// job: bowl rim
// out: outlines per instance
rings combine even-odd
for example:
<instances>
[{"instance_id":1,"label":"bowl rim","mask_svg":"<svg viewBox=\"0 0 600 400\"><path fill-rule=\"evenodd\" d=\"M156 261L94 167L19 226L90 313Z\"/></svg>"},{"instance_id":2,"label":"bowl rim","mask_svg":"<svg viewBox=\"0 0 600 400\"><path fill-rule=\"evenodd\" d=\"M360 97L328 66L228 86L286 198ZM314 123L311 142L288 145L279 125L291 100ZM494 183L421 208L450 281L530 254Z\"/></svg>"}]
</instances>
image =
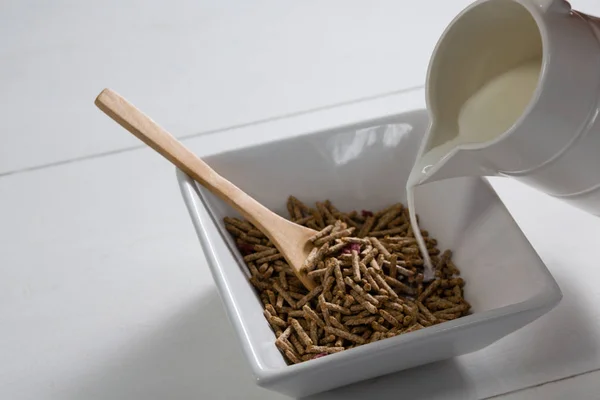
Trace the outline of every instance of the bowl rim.
<instances>
[{"instance_id":1,"label":"bowl rim","mask_svg":"<svg viewBox=\"0 0 600 400\"><path fill-rule=\"evenodd\" d=\"M215 249L207 231L207 227L200 216L202 208L216 227L217 222L197 184L193 179L182 171L176 168L176 176L181 193L198 237L220 297L225 306L228 318L234 327L235 334L242 347L244 355L259 385L263 386L273 381L289 377L318 366L324 366L332 362L344 362L363 352L373 350L368 344L339 353L302 363L278 368L266 368L260 364L247 338L241 334L245 329L240 318L235 318L237 311L228 284L220 270L222 266L218 259ZM375 343L381 352L393 347L400 346L407 342L415 343L426 340L443 332L462 330L510 315L514 315L554 307L562 299L562 293L557 283L543 262L538 265L548 280L546 288L536 295L521 302L470 315L451 321ZM404 115L419 110L408 110L394 115L296 135L275 138L264 142L224 150L202 156L206 158L236 152L259 146L263 146L303 136L349 129L360 129L372 125L396 122ZM480 180L500 201L508 215L512 216L493 188L485 178L473 178Z\"/></svg>"}]
</instances>

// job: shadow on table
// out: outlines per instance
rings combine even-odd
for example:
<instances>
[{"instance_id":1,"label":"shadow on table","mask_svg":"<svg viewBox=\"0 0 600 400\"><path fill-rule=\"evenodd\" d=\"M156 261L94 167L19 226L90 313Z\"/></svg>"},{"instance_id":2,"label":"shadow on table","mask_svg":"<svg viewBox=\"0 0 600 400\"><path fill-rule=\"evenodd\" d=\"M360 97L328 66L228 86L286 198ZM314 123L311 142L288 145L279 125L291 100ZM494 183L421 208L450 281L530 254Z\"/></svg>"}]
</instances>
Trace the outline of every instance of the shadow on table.
<instances>
[{"instance_id":1,"label":"shadow on table","mask_svg":"<svg viewBox=\"0 0 600 400\"><path fill-rule=\"evenodd\" d=\"M121 359L114 357L107 363L92 369L85 374L88 378L80 379L70 391L71 395L68 399L87 400L132 400L137 399L152 400L156 399L199 400L238 399L241 393L244 399L261 399L269 400L287 398L280 395L269 392L256 386L215 290L192 302L165 321L148 337L143 337L123 350Z\"/></svg>"},{"instance_id":2,"label":"shadow on table","mask_svg":"<svg viewBox=\"0 0 600 400\"><path fill-rule=\"evenodd\" d=\"M567 275L558 280L566 297L557 308L532 325L502 340L488 349L458 358L399 372L304 398L304 400L354 400L371 399L384 400L405 397L415 400L466 400L488 397L562 378L567 375L597 368L598 343L591 323L592 319L581 295L570 283ZM188 305L158 327L155 332L124 349L122 357L110 361L86 372L87 379L78 380L70 392L72 400L169 399L185 400L190 399L262 399L266 400L283 399L288 397L256 387L216 292L212 291ZM502 370L502 376L495 375Z\"/></svg>"},{"instance_id":3,"label":"shadow on table","mask_svg":"<svg viewBox=\"0 0 600 400\"><path fill-rule=\"evenodd\" d=\"M197 299L160 324L153 333L124 348L121 357L113 357L103 365L98 366L85 373L86 379L78 380L70 392L70 400L92 400L175 399L179 400L258 399L265 400L288 399L287 396L267 391L256 386L216 292L212 291ZM465 379L458 364L451 360L378 378L311 397L309 399L363 399L376 392L377 399L396 399L399 393L410 394L411 400L434 399L437 392L447 400L450 393L457 392L457 399L465 399Z\"/></svg>"},{"instance_id":4,"label":"shadow on table","mask_svg":"<svg viewBox=\"0 0 600 400\"><path fill-rule=\"evenodd\" d=\"M517 371L529 371L534 377L529 385L533 386L600 368L600 342L598 338L598 330L597 313L594 303L596 295L583 292L576 281L586 272L577 269L575 265L555 269L549 261L548 266L552 272L563 293L563 298L560 304L548 314L542 317L531 326L524 328L518 339L521 343L522 352L519 356L519 363ZM594 273L589 273L592 279Z\"/></svg>"},{"instance_id":5,"label":"shadow on table","mask_svg":"<svg viewBox=\"0 0 600 400\"><path fill-rule=\"evenodd\" d=\"M395 400L403 398L414 400L433 400L437 399L452 400L462 400L477 399L476 395L471 389L468 378L459 364L453 359L407 370L377 378L340 388L327 392L303 398L303 400Z\"/></svg>"}]
</instances>

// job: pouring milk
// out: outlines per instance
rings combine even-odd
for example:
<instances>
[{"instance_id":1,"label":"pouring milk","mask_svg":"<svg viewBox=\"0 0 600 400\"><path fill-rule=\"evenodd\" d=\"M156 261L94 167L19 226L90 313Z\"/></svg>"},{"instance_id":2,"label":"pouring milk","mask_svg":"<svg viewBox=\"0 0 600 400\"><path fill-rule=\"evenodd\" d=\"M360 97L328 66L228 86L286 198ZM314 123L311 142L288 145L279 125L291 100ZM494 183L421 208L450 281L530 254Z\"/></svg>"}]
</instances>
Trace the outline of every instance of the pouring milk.
<instances>
[{"instance_id":1,"label":"pouring milk","mask_svg":"<svg viewBox=\"0 0 600 400\"><path fill-rule=\"evenodd\" d=\"M424 279L434 278L434 270L416 220L414 190L416 186L448 178L467 176L504 176L511 177L595 215L600 214L600 90L600 20L572 10L567 2L562 0L479 0L464 10L447 28L434 50L428 71L426 88L427 106L431 119L431 126L424 139L419 155L407 183L407 193L411 224L426 266Z\"/></svg>"},{"instance_id":2,"label":"pouring milk","mask_svg":"<svg viewBox=\"0 0 600 400\"><path fill-rule=\"evenodd\" d=\"M417 222L414 200L414 187L420 184L431 168L435 167L449 152L459 145L473 143L481 143L489 141L506 131L521 115L529 103L537 85L541 63L539 59L518 66L491 80L465 102L460 111L458 118L457 131L448 136L454 138L431 149L418 159L411 172L406 188L410 220L416 240L424 258L424 262L427 267L425 280L433 279L431 261Z\"/></svg>"}]
</instances>

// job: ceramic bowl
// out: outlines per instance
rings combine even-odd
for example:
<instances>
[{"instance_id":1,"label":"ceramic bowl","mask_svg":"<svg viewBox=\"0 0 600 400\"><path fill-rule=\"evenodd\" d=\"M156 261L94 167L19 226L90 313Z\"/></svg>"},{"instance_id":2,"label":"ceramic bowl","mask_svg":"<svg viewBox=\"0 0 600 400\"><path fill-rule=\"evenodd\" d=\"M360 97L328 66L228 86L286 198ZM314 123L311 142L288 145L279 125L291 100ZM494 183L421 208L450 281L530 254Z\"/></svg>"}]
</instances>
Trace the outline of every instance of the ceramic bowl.
<instances>
[{"instance_id":1,"label":"ceramic bowl","mask_svg":"<svg viewBox=\"0 0 600 400\"><path fill-rule=\"evenodd\" d=\"M453 249L455 262L466 281L465 297L472 305L472 314L462 318L291 366L287 365L274 344L275 337L262 313L262 305L253 289L247 281L248 275L233 242L224 229L222 218L238 214L178 170L178 178L182 193L227 313L258 385L290 396L304 396L401 370L479 350L538 318L555 306L561 299L560 289L499 198L485 180L478 178L458 178L424 185L416 190L416 205L422 224L439 242L441 249ZM421 140L428 125L427 113L421 109L379 120L318 132L221 153L204 158L214 169L269 208L285 216L287 197L292 194L308 203L329 198L340 210L378 209L398 201L406 202L405 185Z\"/></svg>"}]
</instances>

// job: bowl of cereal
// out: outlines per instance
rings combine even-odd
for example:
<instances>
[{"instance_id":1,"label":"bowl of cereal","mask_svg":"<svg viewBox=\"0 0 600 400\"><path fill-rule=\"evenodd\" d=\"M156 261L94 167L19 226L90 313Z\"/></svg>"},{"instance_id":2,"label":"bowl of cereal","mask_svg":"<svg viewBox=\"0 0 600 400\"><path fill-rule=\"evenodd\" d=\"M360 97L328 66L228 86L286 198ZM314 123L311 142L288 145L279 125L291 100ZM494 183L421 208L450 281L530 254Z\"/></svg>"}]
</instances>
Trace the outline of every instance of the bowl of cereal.
<instances>
[{"instance_id":1,"label":"bowl of cereal","mask_svg":"<svg viewBox=\"0 0 600 400\"><path fill-rule=\"evenodd\" d=\"M203 157L211 167L266 206L285 217L321 232L313 240L314 247L305 269L318 285L312 290L305 289L270 242L248 222L181 171L177 171L181 190L227 314L259 386L292 396L304 396L424 364L476 351L489 345L547 313L562 299L560 289L492 188L481 178L471 177L446 180L425 185L415 190L417 212L436 274L434 281L423 280L423 260L416 245L407 212L405 186L428 123L427 112L419 110L372 121L269 142Z\"/></svg>"}]
</instances>

